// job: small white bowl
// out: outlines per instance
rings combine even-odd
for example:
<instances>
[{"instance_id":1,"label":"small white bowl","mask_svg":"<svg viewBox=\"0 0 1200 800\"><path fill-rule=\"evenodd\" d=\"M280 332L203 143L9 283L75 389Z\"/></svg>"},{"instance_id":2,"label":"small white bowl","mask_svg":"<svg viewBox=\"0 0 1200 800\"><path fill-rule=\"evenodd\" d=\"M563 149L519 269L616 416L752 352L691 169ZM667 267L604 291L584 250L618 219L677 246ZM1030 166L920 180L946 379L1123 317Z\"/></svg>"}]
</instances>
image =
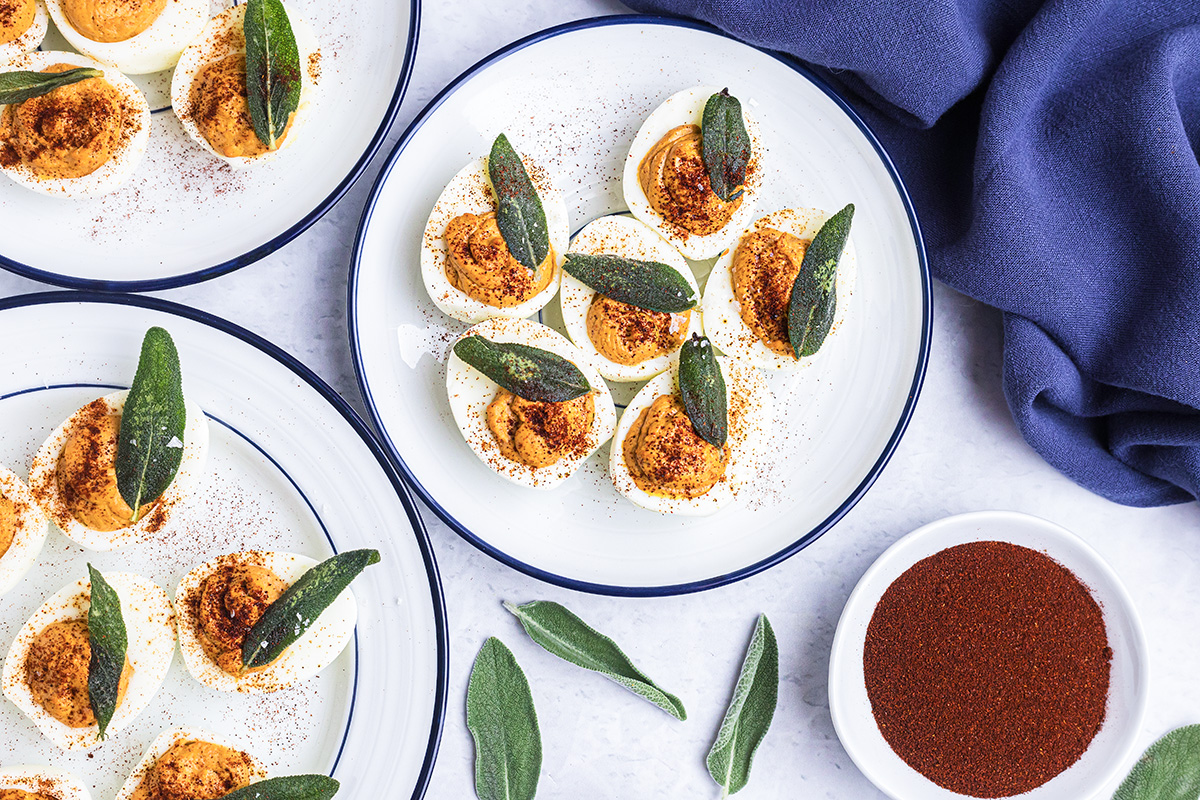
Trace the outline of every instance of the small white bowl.
<instances>
[{"instance_id":1,"label":"small white bowl","mask_svg":"<svg viewBox=\"0 0 1200 800\"><path fill-rule=\"evenodd\" d=\"M985 511L949 517L924 526L902 538L881 555L862 577L846 604L834 638L828 684L831 715L836 732L854 763L875 786L895 800L959 800L965 796L937 786L900 759L882 736L874 718L865 685L863 659L866 631L877 604L888 587L915 563L949 547L975 541L1004 541L1043 552L1073 572L1089 590L1102 609L1112 656L1108 705L1103 726L1079 761L1042 786L1019 796L1022 800L1088 800L1125 770L1132 760L1148 699L1149 681L1147 644L1133 602L1115 572L1089 545L1068 530L1040 518L1015 512Z\"/></svg>"}]
</instances>

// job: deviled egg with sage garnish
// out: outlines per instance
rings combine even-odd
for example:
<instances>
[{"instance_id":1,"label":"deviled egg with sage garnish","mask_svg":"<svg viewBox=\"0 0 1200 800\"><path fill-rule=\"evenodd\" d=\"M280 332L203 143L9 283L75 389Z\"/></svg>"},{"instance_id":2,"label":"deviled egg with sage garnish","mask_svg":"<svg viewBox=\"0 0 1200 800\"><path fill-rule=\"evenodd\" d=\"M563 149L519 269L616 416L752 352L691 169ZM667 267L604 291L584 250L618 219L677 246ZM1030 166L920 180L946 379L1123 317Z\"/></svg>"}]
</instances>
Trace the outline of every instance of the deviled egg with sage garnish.
<instances>
[{"instance_id":1,"label":"deviled egg with sage garnish","mask_svg":"<svg viewBox=\"0 0 1200 800\"><path fill-rule=\"evenodd\" d=\"M183 728L165 731L155 738L116 796L116 800L165 800L202 797L222 798L230 793L266 779L268 773L265 764L228 738L218 733L196 728Z\"/></svg>"},{"instance_id":2,"label":"deviled egg with sage garnish","mask_svg":"<svg viewBox=\"0 0 1200 800\"><path fill-rule=\"evenodd\" d=\"M537 313L554 297L559 287L560 271L569 241L569 219L565 203L548 172L532 159L518 154L503 133L494 140L489 156L472 161L451 179L432 209L423 234L420 257L422 279L431 300L443 313L471 325L492 317L525 318Z\"/></svg>"},{"instance_id":3,"label":"deviled egg with sage garnish","mask_svg":"<svg viewBox=\"0 0 1200 800\"><path fill-rule=\"evenodd\" d=\"M856 255L849 234L854 207L850 205L833 215L817 209L786 209L761 217L714 266L706 282L703 303L707 333L716 347L726 355L768 370L793 370L809 362L828 338L844 324L857 275Z\"/></svg>"},{"instance_id":4,"label":"deviled egg with sage garnish","mask_svg":"<svg viewBox=\"0 0 1200 800\"><path fill-rule=\"evenodd\" d=\"M620 382L644 380L668 370L675 353L691 334L703 334L699 301L699 288L692 271L680 253L643 222L628 216L606 216L589 223L574 238L565 259L560 296L563 320L569 336L604 378Z\"/></svg>"},{"instance_id":5,"label":"deviled egg with sage garnish","mask_svg":"<svg viewBox=\"0 0 1200 800\"><path fill-rule=\"evenodd\" d=\"M22 765L0 769L0 798L7 800L91 800L91 795L86 785L82 780L66 770L44 765Z\"/></svg>"},{"instance_id":6,"label":"deviled egg with sage garnish","mask_svg":"<svg viewBox=\"0 0 1200 800\"><path fill-rule=\"evenodd\" d=\"M0 0L0 65L21 55L38 49L48 30L48 15L42 0Z\"/></svg>"},{"instance_id":7,"label":"deviled egg with sage garnish","mask_svg":"<svg viewBox=\"0 0 1200 800\"><path fill-rule=\"evenodd\" d=\"M5 467L0 466L0 595L5 594L17 584L34 564L43 546L49 527L48 522L29 489L17 475Z\"/></svg>"},{"instance_id":8,"label":"deviled egg with sage garnish","mask_svg":"<svg viewBox=\"0 0 1200 800\"><path fill-rule=\"evenodd\" d=\"M175 65L185 47L200 33L210 16L210 0L45 0L57 28L76 50L124 73L133 75L153 73L169 69Z\"/></svg>"},{"instance_id":9,"label":"deviled egg with sage garnish","mask_svg":"<svg viewBox=\"0 0 1200 800\"><path fill-rule=\"evenodd\" d=\"M612 435L616 420L615 406L607 385L596 369L588 364L585 354L562 335L545 326L531 320L494 318L468 329L454 345L447 364L447 388L450 406L457 426L474 454L496 473L513 482L530 488L551 489L566 480Z\"/></svg>"},{"instance_id":10,"label":"deviled egg with sage garnish","mask_svg":"<svg viewBox=\"0 0 1200 800\"><path fill-rule=\"evenodd\" d=\"M55 429L35 455L30 472L30 488L39 505L64 534L87 549L105 551L145 541L162 531L203 480L209 437L207 419L197 405L184 398L178 353L168 331L155 327L146 332L131 390L110 393L85 405Z\"/></svg>"}]
</instances>

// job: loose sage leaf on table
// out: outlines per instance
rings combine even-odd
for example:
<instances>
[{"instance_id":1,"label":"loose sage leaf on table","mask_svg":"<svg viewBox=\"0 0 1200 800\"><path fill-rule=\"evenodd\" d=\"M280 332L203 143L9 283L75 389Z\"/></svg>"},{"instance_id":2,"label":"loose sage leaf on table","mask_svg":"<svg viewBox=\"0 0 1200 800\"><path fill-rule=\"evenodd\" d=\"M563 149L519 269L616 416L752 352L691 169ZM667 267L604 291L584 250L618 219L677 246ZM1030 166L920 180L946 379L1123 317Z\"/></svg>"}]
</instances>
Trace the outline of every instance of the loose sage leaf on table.
<instances>
[{"instance_id":1,"label":"loose sage leaf on table","mask_svg":"<svg viewBox=\"0 0 1200 800\"><path fill-rule=\"evenodd\" d=\"M811 356L819 350L830 330L836 313L836 270L847 241L854 212L854 204L849 204L824 223L806 250L799 272L793 286L788 309L788 328L789 340L796 358Z\"/></svg>"},{"instance_id":2,"label":"loose sage leaf on table","mask_svg":"<svg viewBox=\"0 0 1200 800\"><path fill-rule=\"evenodd\" d=\"M708 770L717 784L723 787L722 797L735 793L743 788L748 781L754 754L769 728L776 706L779 680L778 669L778 649L772 628L765 615L760 615L748 648L734 692L716 739L707 757Z\"/></svg>"},{"instance_id":3,"label":"loose sage leaf on table","mask_svg":"<svg viewBox=\"0 0 1200 800\"><path fill-rule=\"evenodd\" d=\"M728 436L728 417L726 384L709 338L693 334L691 339L683 344L680 353L678 380L684 409L697 434L706 441L718 448L724 445Z\"/></svg>"},{"instance_id":4,"label":"loose sage leaf on table","mask_svg":"<svg viewBox=\"0 0 1200 800\"><path fill-rule=\"evenodd\" d=\"M625 258L617 255L567 253L563 267L565 271L603 296L647 310L666 313L680 313L696 307L698 294L677 270L664 263Z\"/></svg>"},{"instance_id":5,"label":"loose sage leaf on table","mask_svg":"<svg viewBox=\"0 0 1200 800\"><path fill-rule=\"evenodd\" d=\"M707 102L702 116L701 131L701 155L714 193L723 201L730 202L741 195L747 169L751 156L751 142L745 127L740 102L724 89L720 93L712 95Z\"/></svg>"},{"instance_id":6,"label":"loose sage leaf on table","mask_svg":"<svg viewBox=\"0 0 1200 800\"><path fill-rule=\"evenodd\" d=\"M467 724L476 746L476 790L479 800L533 800L541 771L542 748L536 713L528 682L510 650L493 636L485 642L476 658L470 677L467 699Z\"/></svg>"},{"instance_id":7,"label":"loose sage leaf on table","mask_svg":"<svg viewBox=\"0 0 1200 800\"><path fill-rule=\"evenodd\" d=\"M453 347L454 354L508 391L524 399L539 402L564 402L588 393L592 389L581 370L572 362L552 352L520 343L494 342L476 334L460 339Z\"/></svg>"},{"instance_id":8,"label":"loose sage leaf on table","mask_svg":"<svg viewBox=\"0 0 1200 800\"><path fill-rule=\"evenodd\" d=\"M380 554L376 549L361 549L338 554L312 568L303 575L270 605L245 637L242 650L243 669L254 669L271 663L289 646L300 638L317 619L367 566L380 562Z\"/></svg>"},{"instance_id":9,"label":"loose sage leaf on table","mask_svg":"<svg viewBox=\"0 0 1200 800\"><path fill-rule=\"evenodd\" d=\"M90 648L90 658L88 674L88 688L90 703L99 728L98 738L104 741L108 726L115 712L118 699L120 678L124 668L128 643L126 627L123 618L119 596L98 571L88 564L90 580L90 603L87 619Z\"/></svg>"},{"instance_id":10,"label":"loose sage leaf on table","mask_svg":"<svg viewBox=\"0 0 1200 800\"><path fill-rule=\"evenodd\" d=\"M299 107L302 87L302 68L296 39L286 11L280 0L247 0L243 28L246 44L247 97L252 124L257 137L269 150L276 150L292 115Z\"/></svg>"},{"instance_id":11,"label":"loose sage leaf on table","mask_svg":"<svg viewBox=\"0 0 1200 800\"><path fill-rule=\"evenodd\" d=\"M502 237L510 252L517 261L534 271L546 258L550 251L550 242L546 217L541 201L520 157L514 150L504 133L494 140L487 163L489 175L497 202L497 224Z\"/></svg>"},{"instance_id":12,"label":"loose sage leaf on table","mask_svg":"<svg viewBox=\"0 0 1200 800\"><path fill-rule=\"evenodd\" d=\"M310 775L284 776L268 779L254 783L223 796L220 800L331 800L340 789L340 782L328 776L314 774Z\"/></svg>"},{"instance_id":13,"label":"loose sage leaf on table","mask_svg":"<svg viewBox=\"0 0 1200 800\"><path fill-rule=\"evenodd\" d=\"M679 698L666 692L635 667L613 640L587 625L584 621L560 604L547 601L536 601L518 606L505 602L505 607L515 615L533 641L551 653L578 666L597 672L656 705L679 720L687 720L686 711Z\"/></svg>"},{"instance_id":14,"label":"loose sage leaf on table","mask_svg":"<svg viewBox=\"0 0 1200 800\"><path fill-rule=\"evenodd\" d=\"M1160 739L1146 751L1114 795L1114 800L1197 800L1200 796L1200 724L1175 729Z\"/></svg>"},{"instance_id":15,"label":"loose sage leaf on table","mask_svg":"<svg viewBox=\"0 0 1200 800\"><path fill-rule=\"evenodd\" d=\"M66 86L91 78L102 77L104 71L93 68L76 68L57 73L48 73L32 71L15 71L0 73L0 105L17 104L29 99L47 94L55 89Z\"/></svg>"}]
</instances>

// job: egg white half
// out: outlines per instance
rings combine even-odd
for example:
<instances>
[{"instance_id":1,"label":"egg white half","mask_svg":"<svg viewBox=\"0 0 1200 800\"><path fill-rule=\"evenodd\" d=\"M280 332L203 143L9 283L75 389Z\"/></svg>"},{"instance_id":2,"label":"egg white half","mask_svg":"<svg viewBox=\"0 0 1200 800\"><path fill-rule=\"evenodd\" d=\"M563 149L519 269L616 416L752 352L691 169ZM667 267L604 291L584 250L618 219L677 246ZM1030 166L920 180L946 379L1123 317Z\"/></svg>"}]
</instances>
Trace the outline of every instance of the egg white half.
<instances>
[{"instance_id":1,"label":"egg white half","mask_svg":"<svg viewBox=\"0 0 1200 800\"><path fill-rule=\"evenodd\" d=\"M599 218L586 226L572 239L570 252L588 254L611 254L633 259L663 263L673 268L685 278L699 297L699 288L693 272L681 254L649 226L633 217L613 215ZM620 382L644 380L661 373L670 367L675 352L664 354L633 365L622 364L609 360L598 351L588 334L587 313L597 292L564 271L559 297L564 324L570 337L604 378ZM703 335L702 308L698 303L692 310L685 340L692 334Z\"/></svg>"},{"instance_id":2,"label":"egg white half","mask_svg":"<svg viewBox=\"0 0 1200 800\"><path fill-rule=\"evenodd\" d=\"M460 338L476 334L495 342L517 342L552 352L572 362L582 371L593 391L594 416L586 452L578 456L569 454L552 465L536 468L512 460L502 455L486 421L486 410L499 391L498 385L462 360L451 350L447 364L447 387L450 407L456 423L469 446L479 459L499 475L519 485L539 489L551 489L570 477L598 448L611 438L616 422L615 406L608 388L598 371L588 364L584 353L565 337L540 323L521 319L493 318L468 329Z\"/></svg>"},{"instance_id":3,"label":"egg white half","mask_svg":"<svg viewBox=\"0 0 1200 800\"><path fill-rule=\"evenodd\" d=\"M673 94L648 116L635 136L625 163L622 186L625 202L634 216L655 230L690 260L698 261L714 257L727 248L754 218L757 196L762 179L763 147L758 125L746 109L748 100L741 97L744 123L751 142L752 154L746 173L742 202L723 229L704 236L699 236L665 220L651 205L638 179L638 168L644 158L669 131L678 126L688 124L700 125L705 107L710 97L720 92L722 87L700 86Z\"/></svg>"},{"instance_id":4,"label":"egg white half","mask_svg":"<svg viewBox=\"0 0 1200 800\"><path fill-rule=\"evenodd\" d=\"M737 244L719 258L706 281L703 303L707 333L716 348L728 356L748 362L761 368L784 371L795 370L812 363L824 353L830 338L837 334L845 322L857 279L857 264L853 241L851 237L840 260L835 280L836 292L836 306L834 322L822 348L811 357L800 359L771 350L746 323L740 313L740 305L733 291L732 268ZM832 214L818 209L783 209L758 219L746 234L765 227L789 233L803 239L812 239Z\"/></svg>"},{"instance_id":5,"label":"egg white half","mask_svg":"<svg viewBox=\"0 0 1200 800\"><path fill-rule=\"evenodd\" d=\"M48 30L48 16L43 0L37 0L34 19L27 30L15 39L7 43L0 44L0 64L37 49L41 44Z\"/></svg>"},{"instance_id":6,"label":"egg white half","mask_svg":"<svg viewBox=\"0 0 1200 800\"><path fill-rule=\"evenodd\" d=\"M16 790L34 794L42 794L53 797L57 800L91 800L90 792L83 781L71 773L59 768L40 765L22 765L0 769L0 792L7 790Z\"/></svg>"},{"instance_id":7,"label":"egg white half","mask_svg":"<svg viewBox=\"0 0 1200 800\"><path fill-rule=\"evenodd\" d=\"M107 551L149 540L157 535L155 513L147 513L136 524L111 532L93 530L77 520L62 499L57 478L57 465L63 448L82 415L82 408L52 432L34 458L30 471L30 488L45 513L65 535L86 548L98 551ZM182 459L175 478L159 500L164 527L169 524L172 516L180 511L203 483L209 440L208 420L199 407L188 400ZM100 398L108 407L110 414L121 414L129 391L121 390Z\"/></svg>"},{"instance_id":8,"label":"egg white half","mask_svg":"<svg viewBox=\"0 0 1200 800\"><path fill-rule=\"evenodd\" d=\"M19 521L19 527L9 547L0 557L0 596L14 587L35 563L44 543L49 527L49 523L30 490L18 476L6 467L0 466L0 495L13 502Z\"/></svg>"},{"instance_id":9,"label":"egg white half","mask_svg":"<svg viewBox=\"0 0 1200 800\"><path fill-rule=\"evenodd\" d=\"M251 784L266 779L268 774L265 765L251 753L221 734L197 728L188 727L165 731L156 738L131 773L117 794L115 800L130 800L158 759L179 742L201 741L217 745L241 752L249 758L251 766Z\"/></svg>"},{"instance_id":10,"label":"egg white half","mask_svg":"<svg viewBox=\"0 0 1200 800\"><path fill-rule=\"evenodd\" d=\"M274 159L302 137L302 131L315 114L321 74L319 64L321 56L320 45L312 29L291 3L285 6L297 45L301 67L301 90L300 101L286 136L275 150L252 156L226 157L215 150L200 130L191 113L190 91L196 76L207 65L234 54L246 52L243 31L246 6L243 2L212 18L197 37L190 43L179 58L171 81L171 96L174 113L189 136L207 152L239 169Z\"/></svg>"},{"instance_id":11,"label":"egg white half","mask_svg":"<svg viewBox=\"0 0 1200 800\"><path fill-rule=\"evenodd\" d=\"M439 309L455 319L472 324L494 317L525 318L537 313L552 299L559 289L561 269L569 244L569 217L562 195L549 179L542 180L530 160L523 156L523 162L531 176L545 212L549 237L555 256L554 272L547 287L523 303L505 308L490 305L476 299L451 284L446 273L448 253L444 238L447 226L454 218L467 213L480 214L496 210L494 195L488 176L487 161L485 157L471 162L456 174L441 193L432 210L423 234L420 259L422 278L430 298Z\"/></svg>"},{"instance_id":12,"label":"egg white half","mask_svg":"<svg viewBox=\"0 0 1200 800\"><path fill-rule=\"evenodd\" d=\"M752 485L757 476L759 460L768 444L773 420L772 416L773 398L761 373L748 365L725 358L718 358L725 381L729 414L728 434L729 458L724 475L706 494L693 498L674 498L650 494L637 486L624 460L623 443L640 414L661 395L678 393L678 358L669 371L656 376L641 389L624 411L617 427L610 450L610 472L615 488L635 504L652 511L689 516L704 516L712 514L737 500L739 495Z\"/></svg>"},{"instance_id":13,"label":"egg white half","mask_svg":"<svg viewBox=\"0 0 1200 800\"><path fill-rule=\"evenodd\" d=\"M98 197L115 191L136 170L147 148L150 130L150 110L145 96L132 81L115 68L106 66L95 60L75 53L48 51L35 51L17 57L3 66L4 71L19 70L41 71L56 64L67 64L78 67L90 67L103 70L103 76L118 92L131 117L126 122L133 130L121 137L111 159L88 175L77 178L44 179L36 176L24 162L12 167L0 167L8 177L25 187L52 197L71 199Z\"/></svg>"},{"instance_id":14,"label":"egg white half","mask_svg":"<svg viewBox=\"0 0 1200 800\"><path fill-rule=\"evenodd\" d=\"M198 566L185 575L175 593L175 607L179 622L180 650L189 673L203 684L217 690L261 694L289 688L322 670L338 657L352 638L357 618L357 604L349 588L342 591L298 641L289 646L278 659L267 666L239 677L225 672L208 655L201 644L195 602L206 578L221 567L247 563L268 568L291 586L319 562L305 556L291 553L250 551L221 556Z\"/></svg>"},{"instance_id":15,"label":"egg white half","mask_svg":"<svg viewBox=\"0 0 1200 800\"><path fill-rule=\"evenodd\" d=\"M166 592L146 578L130 573L105 573L104 577L119 596L128 639L127 657L132 669L125 698L116 710L107 730L107 738L113 737L126 727L145 709L160 687L172 662L175 651L175 615ZM25 663L32 641L50 624L86 617L90 604L90 581L85 578L63 588L49 599L20 630L6 657L0 682L5 696L30 718L42 733L64 750L89 749L98 744L98 726L71 728L58 721L36 702L25 678Z\"/></svg>"},{"instance_id":16,"label":"egg white half","mask_svg":"<svg viewBox=\"0 0 1200 800\"><path fill-rule=\"evenodd\" d=\"M63 0L45 0L50 14L59 30L71 45L80 52L127 74L138 75L158 72L169 69L175 65L185 47L199 35L210 17L210 0L169 0L159 15L147 29L128 39L118 42L97 42L86 37L72 25L63 7Z\"/></svg>"}]
</instances>

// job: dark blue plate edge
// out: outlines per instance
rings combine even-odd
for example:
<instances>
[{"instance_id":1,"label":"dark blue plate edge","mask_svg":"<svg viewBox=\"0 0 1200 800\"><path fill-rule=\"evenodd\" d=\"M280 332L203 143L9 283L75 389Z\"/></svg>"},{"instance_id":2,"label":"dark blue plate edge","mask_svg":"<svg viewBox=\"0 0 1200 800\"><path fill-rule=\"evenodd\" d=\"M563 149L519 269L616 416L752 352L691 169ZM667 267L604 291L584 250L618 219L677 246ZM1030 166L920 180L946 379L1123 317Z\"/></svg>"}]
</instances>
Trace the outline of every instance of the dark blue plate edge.
<instances>
[{"instance_id":1,"label":"dark blue plate edge","mask_svg":"<svg viewBox=\"0 0 1200 800\"><path fill-rule=\"evenodd\" d=\"M910 421L924 381L932 338L932 280L923 238L909 192L888 153L860 116L836 91L793 57L756 47L801 74L833 100L864 134L879 156L894 183L907 212L917 252L922 285L922 332L917 366L909 396L894 432L865 478L832 514L791 545L756 563L728 573L689 583L647 587L617 586L580 581L545 571L516 559L486 543L464 527L431 497L402 459L383 426L365 375L359 344L356 295L364 234L373 215L380 191L409 140L449 95L488 66L530 45L572 31L619 24L654 24L690 28L741 41L706 23L676 17L630 14L587 18L544 29L516 41L490 54L462 73L432 99L405 130L385 162L373 186L354 241L348 284L348 328L356 377L367 410L386 452L415 493L444 523L472 545L510 567L539 580L576 591L619 597L660 597L699 592L737 582L775 566L811 544L844 517L868 491L891 458Z\"/></svg>"}]
</instances>

